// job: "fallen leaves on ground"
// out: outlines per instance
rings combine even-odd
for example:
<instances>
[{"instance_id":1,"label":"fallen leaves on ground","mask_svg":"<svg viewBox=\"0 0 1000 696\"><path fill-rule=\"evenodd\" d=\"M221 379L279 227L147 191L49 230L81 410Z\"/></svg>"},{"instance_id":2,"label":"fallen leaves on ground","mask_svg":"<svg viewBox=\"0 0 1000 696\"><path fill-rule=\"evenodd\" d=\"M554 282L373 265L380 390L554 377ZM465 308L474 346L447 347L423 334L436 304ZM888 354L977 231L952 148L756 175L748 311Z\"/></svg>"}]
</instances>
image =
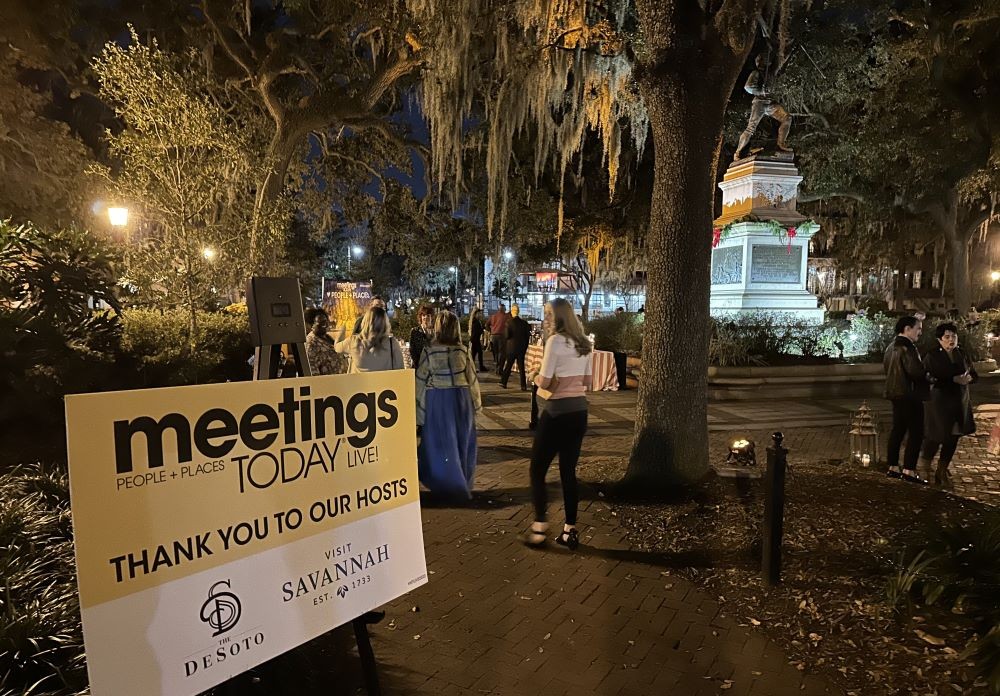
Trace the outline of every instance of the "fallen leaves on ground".
<instances>
[{"instance_id":1,"label":"fallen leaves on ground","mask_svg":"<svg viewBox=\"0 0 1000 696\"><path fill-rule=\"evenodd\" d=\"M765 632L798 668L819 672L850 692L867 696L960 693L964 696L989 694L959 653L973 635L968 619L937 607L914 606L920 613L897 612L886 604L886 583L902 550L915 547L943 525L979 515L981 504L889 480L874 471L862 471L845 465L796 463L787 470L783 579L778 588L766 588L760 579L759 556L763 508L763 483L713 479L691 499L668 503L634 503L616 498L611 487L594 484L607 494L601 501L616 516L607 523L623 525L634 548L681 560L667 574L681 574L695 582L756 630ZM580 469L584 480L613 482L620 478L627 462L620 460L587 461Z\"/></svg>"}]
</instances>

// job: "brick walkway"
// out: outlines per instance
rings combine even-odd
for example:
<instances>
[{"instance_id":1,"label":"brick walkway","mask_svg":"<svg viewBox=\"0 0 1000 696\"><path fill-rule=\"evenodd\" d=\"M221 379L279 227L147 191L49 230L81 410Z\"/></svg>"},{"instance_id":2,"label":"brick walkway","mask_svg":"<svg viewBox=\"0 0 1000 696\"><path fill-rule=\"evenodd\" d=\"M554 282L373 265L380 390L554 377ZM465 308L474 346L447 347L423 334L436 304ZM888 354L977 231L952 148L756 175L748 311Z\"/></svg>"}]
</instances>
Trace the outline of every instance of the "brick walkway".
<instances>
[{"instance_id":1,"label":"brick walkway","mask_svg":"<svg viewBox=\"0 0 1000 696\"><path fill-rule=\"evenodd\" d=\"M541 694L556 696L563 694L731 694L769 696L842 693L820 679L797 671L768 640L721 612L718 603L685 580L670 574L671 559L630 550L607 507L589 491L584 491L580 517L583 544L575 554L554 545L541 552L525 548L518 537L531 522L526 458L528 441L524 434L494 434L482 436L476 503L470 508L427 508L423 525L431 582L388 607L387 620L373 631L385 689L389 694ZM588 450L600 449L600 438L590 438ZM551 518L559 521L562 506L554 505ZM553 500L560 499L556 484L552 485Z\"/></svg>"},{"instance_id":2,"label":"brick walkway","mask_svg":"<svg viewBox=\"0 0 1000 696\"><path fill-rule=\"evenodd\" d=\"M670 571L685 561L632 550L607 506L585 485L580 515L582 545L575 554L552 544L544 552L524 548L519 537L531 522L527 468L531 436L526 430L528 396L516 390L503 391L487 376L484 386L485 417L481 420L480 457L474 505L464 508L427 507L423 519L430 583L387 607L387 619L372 631L384 691L389 694L604 695L661 694L683 696L717 694L770 696L843 693L820 677L799 672L763 635L726 614L715 600ZM858 404L847 400L768 403L727 402L710 405L711 456L721 458L734 435L750 435L764 448L773 429L784 430L791 462L843 458L847 452L847 420ZM585 459L625 455L631 433L635 392L595 394L591 402L591 428L584 446ZM1000 458L985 455L987 413L983 411L979 437L963 439L956 463L956 493L995 503L1000 500ZM549 475L554 527L562 517L556 470ZM887 426L887 403L872 402Z\"/></svg>"},{"instance_id":3,"label":"brick walkway","mask_svg":"<svg viewBox=\"0 0 1000 696\"><path fill-rule=\"evenodd\" d=\"M582 492L580 519L582 545L575 554L553 544L541 552L523 547L519 536L531 522L527 468L531 435L526 431L527 395L517 391L501 391L489 377L483 391L487 408L480 439L480 456L474 505L466 508L424 508L424 533L431 582L387 607L387 620L372 630L384 689L388 694L604 695L673 694L689 696L716 694L771 696L842 693L819 677L801 673L764 636L722 612L716 600L669 571L685 561L631 550L608 507L586 486ZM595 423L584 446L587 457L621 456L630 432L635 393L599 394L593 398ZM562 516L557 470L549 474L554 528ZM713 440L723 443L721 431Z\"/></svg>"}]
</instances>

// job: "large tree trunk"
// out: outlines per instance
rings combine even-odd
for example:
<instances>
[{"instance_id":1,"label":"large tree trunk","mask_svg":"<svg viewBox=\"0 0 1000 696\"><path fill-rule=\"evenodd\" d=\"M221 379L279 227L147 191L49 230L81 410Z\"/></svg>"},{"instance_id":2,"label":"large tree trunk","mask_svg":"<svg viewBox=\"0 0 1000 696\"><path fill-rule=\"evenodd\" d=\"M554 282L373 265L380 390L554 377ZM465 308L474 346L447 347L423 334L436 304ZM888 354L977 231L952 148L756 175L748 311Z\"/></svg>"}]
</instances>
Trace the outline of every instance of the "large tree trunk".
<instances>
[{"instance_id":1,"label":"large tree trunk","mask_svg":"<svg viewBox=\"0 0 1000 696\"><path fill-rule=\"evenodd\" d=\"M726 104L752 44L753 22L765 0L713 2L714 14L708 14L701 3L636 0L644 35L649 38L635 75L650 118L654 147L654 181L647 241L647 294L643 348L643 371L637 403L635 435L625 483L650 491L699 480L708 472L707 375L710 329L709 306L711 243L715 181Z\"/></svg>"},{"instance_id":2,"label":"large tree trunk","mask_svg":"<svg viewBox=\"0 0 1000 696\"><path fill-rule=\"evenodd\" d=\"M955 230L955 234L947 238L955 296L955 306L961 315L968 311L971 304L971 291L969 273L969 260L968 256L969 244L969 239Z\"/></svg>"},{"instance_id":3,"label":"large tree trunk","mask_svg":"<svg viewBox=\"0 0 1000 696\"><path fill-rule=\"evenodd\" d=\"M930 209L930 213L944 238L947 246L954 289L954 305L961 315L968 311L972 303L971 282L969 275L969 248L972 237L989 215L988 210L982 205L973 204L969 206L962 204L959 193L953 189L946 198L945 202Z\"/></svg>"},{"instance_id":4,"label":"large tree trunk","mask_svg":"<svg viewBox=\"0 0 1000 696\"><path fill-rule=\"evenodd\" d=\"M655 152L655 172L648 237L647 291L643 348L643 372L639 387L635 435L626 482L657 488L701 479L708 471L707 388L711 239L716 168L719 154L724 109L740 63L736 63L723 80L712 83L702 74L679 75L672 71L648 76L639 83L650 116ZM697 65L693 59L684 66Z\"/></svg>"}]
</instances>

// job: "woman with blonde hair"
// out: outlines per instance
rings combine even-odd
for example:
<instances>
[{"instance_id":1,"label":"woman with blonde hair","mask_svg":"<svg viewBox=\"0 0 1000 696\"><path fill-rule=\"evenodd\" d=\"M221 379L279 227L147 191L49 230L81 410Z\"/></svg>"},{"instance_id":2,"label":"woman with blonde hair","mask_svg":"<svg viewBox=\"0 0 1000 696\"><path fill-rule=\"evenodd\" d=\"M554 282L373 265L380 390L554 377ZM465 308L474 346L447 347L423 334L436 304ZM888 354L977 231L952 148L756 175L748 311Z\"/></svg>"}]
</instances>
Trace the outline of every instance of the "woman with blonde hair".
<instances>
[{"instance_id":1,"label":"woman with blonde hair","mask_svg":"<svg viewBox=\"0 0 1000 696\"><path fill-rule=\"evenodd\" d=\"M530 474L535 520L525 540L528 545L537 547L545 543L548 529L545 477L553 460L558 453L560 476L563 490L566 520L562 531L556 538L557 543L575 549L580 542L576 526L579 500L576 467L587 427L588 405L586 395L592 380L592 346L570 304L563 298L552 300L552 334L546 341L541 367L533 381L537 385L541 411L534 438Z\"/></svg>"},{"instance_id":2,"label":"woman with blonde hair","mask_svg":"<svg viewBox=\"0 0 1000 696\"><path fill-rule=\"evenodd\" d=\"M470 353L462 343L459 320L452 312L446 310L438 313L435 318L432 343L424 350L416 372L417 426L421 437L418 449L418 472L420 481L434 494L447 498L466 501L470 499L477 459L476 414L481 411L481 399L477 374Z\"/></svg>"},{"instance_id":3,"label":"woman with blonde hair","mask_svg":"<svg viewBox=\"0 0 1000 696\"><path fill-rule=\"evenodd\" d=\"M384 308L373 306L366 311L362 318L359 332L335 344L336 352L350 356L350 374L395 369L402 369L404 365L402 353L398 342L391 336L391 323Z\"/></svg>"}]
</instances>

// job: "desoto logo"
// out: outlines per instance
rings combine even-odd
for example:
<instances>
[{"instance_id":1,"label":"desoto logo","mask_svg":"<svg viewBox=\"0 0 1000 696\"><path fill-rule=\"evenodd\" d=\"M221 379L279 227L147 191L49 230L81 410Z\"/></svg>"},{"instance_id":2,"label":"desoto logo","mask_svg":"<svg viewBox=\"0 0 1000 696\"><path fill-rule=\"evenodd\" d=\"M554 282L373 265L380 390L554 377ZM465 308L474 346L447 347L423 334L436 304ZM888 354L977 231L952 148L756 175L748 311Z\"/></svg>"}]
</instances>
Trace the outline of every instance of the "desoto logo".
<instances>
[{"instance_id":1,"label":"desoto logo","mask_svg":"<svg viewBox=\"0 0 1000 696\"><path fill-rule=\"evenodd\" d=\"M228 591L232 586L227 579L213 584L209 591L207 601L202 605L200 615L201 620L207 623L215 631L212 635L216 637L227 632L236 626L241 616L241 604L239 598L233 593ZM225 585L225 590L221 589Z\"/></svg>"},{"instance_id":2,"label":"desoto logo","mask_svg":"<svg viewBox=\"0 0 1000 696\"><path fill-rule=\"evenodd\" d=\"M189 678L197 673L207 671L233 658L239 658L263 644L265 640L264 633L255 628L232 637L226 636L219 638L217 646L194 653L184 663L185 677ZM208 598L201 607L199 618L213 630L212 638L219 637L233 629L239 623L241 616L241 603L236 594L231 591L231 584L229 580L222 580L212 585L208 592Z\"/></svg>"},{"instance_id":3,"label":"desoto logo","mask_svg":"<svg viewBox=\"0 0 1000 696\"><path fill-rule=\"evenodd\" d=\"M284 388L282 401L275 405L260 403L251 405L239 416L223 408L208 409L196 420L193 428L187 417L179 413L168 413L158 419L148 416L114 422L114 442L117 474L128 474L136 467L133 457L133 440L140 432L146 439L146 464L151 469L164 466L164 441L168 430L172 430L177 444L177 461L169 464L191 462L195 448L204 457L213 459L227 456L239 442L252 451L266 451L281 436L285 445L342 436L349 432L348 443L355 448L367 447L375 438L379 427L390 428L398 421L397 396L393 390L353 394L346 403L338 396L310 397L310 387L301 387L297 397L293 388Z\"/></svg>"}]
</instances>

